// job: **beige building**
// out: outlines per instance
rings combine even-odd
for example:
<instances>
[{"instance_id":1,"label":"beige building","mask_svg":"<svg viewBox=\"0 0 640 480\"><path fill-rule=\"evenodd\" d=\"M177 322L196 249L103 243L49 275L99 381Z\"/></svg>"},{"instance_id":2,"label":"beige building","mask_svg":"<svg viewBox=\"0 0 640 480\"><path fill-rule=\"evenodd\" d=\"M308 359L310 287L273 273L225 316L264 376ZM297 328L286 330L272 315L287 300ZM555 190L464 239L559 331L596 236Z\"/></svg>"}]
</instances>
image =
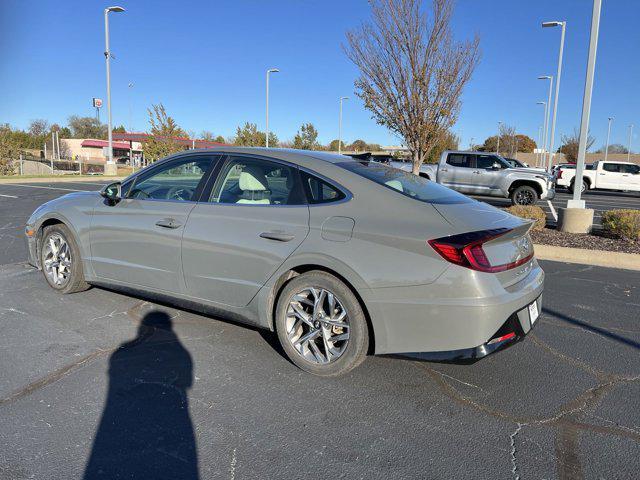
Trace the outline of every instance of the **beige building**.
<instances>
[{"instance_id":1,"label":"beige building","mask_svg":"<svg viewBox=\"0 0 640 480\"><path fill-rule=\"evenodd\" d=\"M65 156L73 160L79 160L91 163L102 163L106 162L105 149L108 145L108 141L100 139L60 139L61 146L61 150L66 149ZM114 159L118 159L128 157L132 152L134 157L142 154L142 146L140 142L117 141L113 141L113 155Z\"/></svg>"}]
</instances>

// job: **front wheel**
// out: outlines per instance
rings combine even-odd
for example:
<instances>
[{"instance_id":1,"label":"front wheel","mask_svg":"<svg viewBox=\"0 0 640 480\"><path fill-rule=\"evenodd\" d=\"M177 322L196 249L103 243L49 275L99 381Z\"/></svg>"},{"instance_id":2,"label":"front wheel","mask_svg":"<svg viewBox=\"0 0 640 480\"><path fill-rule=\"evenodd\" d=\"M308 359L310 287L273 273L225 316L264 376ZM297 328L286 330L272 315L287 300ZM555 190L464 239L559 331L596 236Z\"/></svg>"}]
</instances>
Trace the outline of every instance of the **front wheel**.
<instances>
[{"instance_id":1,"label":"front wheel","mask_svg":"<svg viewBox=\"0 0 640 480\"><path fill-rule=\"evenodd\" d=\"M307 372L322 376L336 376L344 374L356 367L365 359L369 343L367 324L363 310L353 292L342 282L334 276L322 271L310 271L294 278L284 288L279 297L276 310L276 329L280 343L290 360L296 365Z\"/></svg>"},{"instance_id":2,"label":"front wheel","mask_svg":"<svg viewBox=\"0 0 640 480\"><path fill-rule=\"evenodd\" d=\"M526 185L521 185L513 190L511 194L511 200L513 205L535 205L539 198L537 191L533 187Z\"/></svg>"},{"instance_id":3,"label":"front wheel","mask_svg":"<svg viewBox=\"0 0 640 480\"><path fill-rule=\"evenodd\" d=\"M62 223L45 227L40 245L40 259L44 276L48 284L54 289L65 294L78 292L88 289L89 285L85 282L82 266L82 262L78 246L69 228Z\"/></svg>"}]
</instances>

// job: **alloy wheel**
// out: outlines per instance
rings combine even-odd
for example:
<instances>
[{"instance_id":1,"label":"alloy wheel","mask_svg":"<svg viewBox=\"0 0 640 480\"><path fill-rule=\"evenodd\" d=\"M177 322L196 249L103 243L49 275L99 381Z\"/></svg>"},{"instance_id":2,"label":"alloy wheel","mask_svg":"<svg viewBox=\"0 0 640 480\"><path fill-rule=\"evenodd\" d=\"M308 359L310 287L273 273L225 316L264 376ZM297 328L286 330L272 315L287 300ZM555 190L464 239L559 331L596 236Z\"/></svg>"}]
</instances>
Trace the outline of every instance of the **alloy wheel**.
<instances>
[{"instance_id":1,"label":"alloy wheel","mask_svg":"<svg viewBox=\"0 0 640 480\"><path fill-rule=\"evenodd\" d=\"M518 205L530 205L534 203L534 196L532 192L528 190L522 190L518 192L517 191L515 198L515 200Z\"/></svg>"},{"instance_id":2,"label":"alloy wheel","mask_svg":"<svg viewBox=\"0 0 640 480\"><path fill-rule=\"evenodd\" d=\"M43 246L43 267L47 277L52 284L57 286L62 287L68 283L71 275L72 260L70 247L65 238L61 234L54 233L48 237Z\"/></svg>"},{"instance_id":3,"label":"alloy wheel","mask_svg":"<svg viewBox=\"0 0 640 480\"><path fill-rule=\"evenodd\" d=\"M348 345L350 328L348 312L342 304L331 291L325 289L310 287L303 290L292 296L287 308L286 321L286 335L293 348L307 361L317 364L325 364L333 362L342 356Z\"/></svg>"}]
</instances>

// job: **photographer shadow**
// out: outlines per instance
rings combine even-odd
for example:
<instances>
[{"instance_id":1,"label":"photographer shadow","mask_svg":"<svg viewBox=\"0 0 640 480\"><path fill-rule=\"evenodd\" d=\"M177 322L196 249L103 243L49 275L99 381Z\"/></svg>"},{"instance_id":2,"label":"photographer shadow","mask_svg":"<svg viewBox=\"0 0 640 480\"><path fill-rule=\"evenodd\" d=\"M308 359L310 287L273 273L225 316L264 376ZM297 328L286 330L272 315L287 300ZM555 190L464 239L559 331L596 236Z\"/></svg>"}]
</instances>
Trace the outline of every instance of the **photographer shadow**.
<instances>
[{"instance_id":1,"label":"photographer shadow","mask_svg":"<svg viewBox=\"0 0 640 480\"><path fill-rule=\"evenodd\" d=\"M193 382L193 365L191 357L174 332L171 319L165 312L156 311L147 314L141 321L136 338L123 344L111 355L109 363L109 384L106 402L84 475L84 479L150 479L195 479L199 477L196 445L193 426L190 416L187 393Z\"/></svg>"}]
</instances>

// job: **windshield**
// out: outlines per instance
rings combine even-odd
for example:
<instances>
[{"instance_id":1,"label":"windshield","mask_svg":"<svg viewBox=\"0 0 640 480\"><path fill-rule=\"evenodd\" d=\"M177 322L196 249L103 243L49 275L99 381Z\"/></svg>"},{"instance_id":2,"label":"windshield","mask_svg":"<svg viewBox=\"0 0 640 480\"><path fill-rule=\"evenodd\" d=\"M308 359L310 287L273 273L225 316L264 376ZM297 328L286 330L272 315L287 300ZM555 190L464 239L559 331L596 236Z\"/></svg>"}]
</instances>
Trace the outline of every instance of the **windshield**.
<instances>
[{"instance_id":1,"label":"windshield","mask_svg":"<svg viewBox=\"0 0 640 480\"><path fill-rule=\"evenodd\" d=\"M385 187L396 191L410 198L427 203L438 204L447 204L470 203L474 201L465 196L427 179L404 171L375 162L338 162L337 165L357 174Z\"/></svg>"}]
</instances>

